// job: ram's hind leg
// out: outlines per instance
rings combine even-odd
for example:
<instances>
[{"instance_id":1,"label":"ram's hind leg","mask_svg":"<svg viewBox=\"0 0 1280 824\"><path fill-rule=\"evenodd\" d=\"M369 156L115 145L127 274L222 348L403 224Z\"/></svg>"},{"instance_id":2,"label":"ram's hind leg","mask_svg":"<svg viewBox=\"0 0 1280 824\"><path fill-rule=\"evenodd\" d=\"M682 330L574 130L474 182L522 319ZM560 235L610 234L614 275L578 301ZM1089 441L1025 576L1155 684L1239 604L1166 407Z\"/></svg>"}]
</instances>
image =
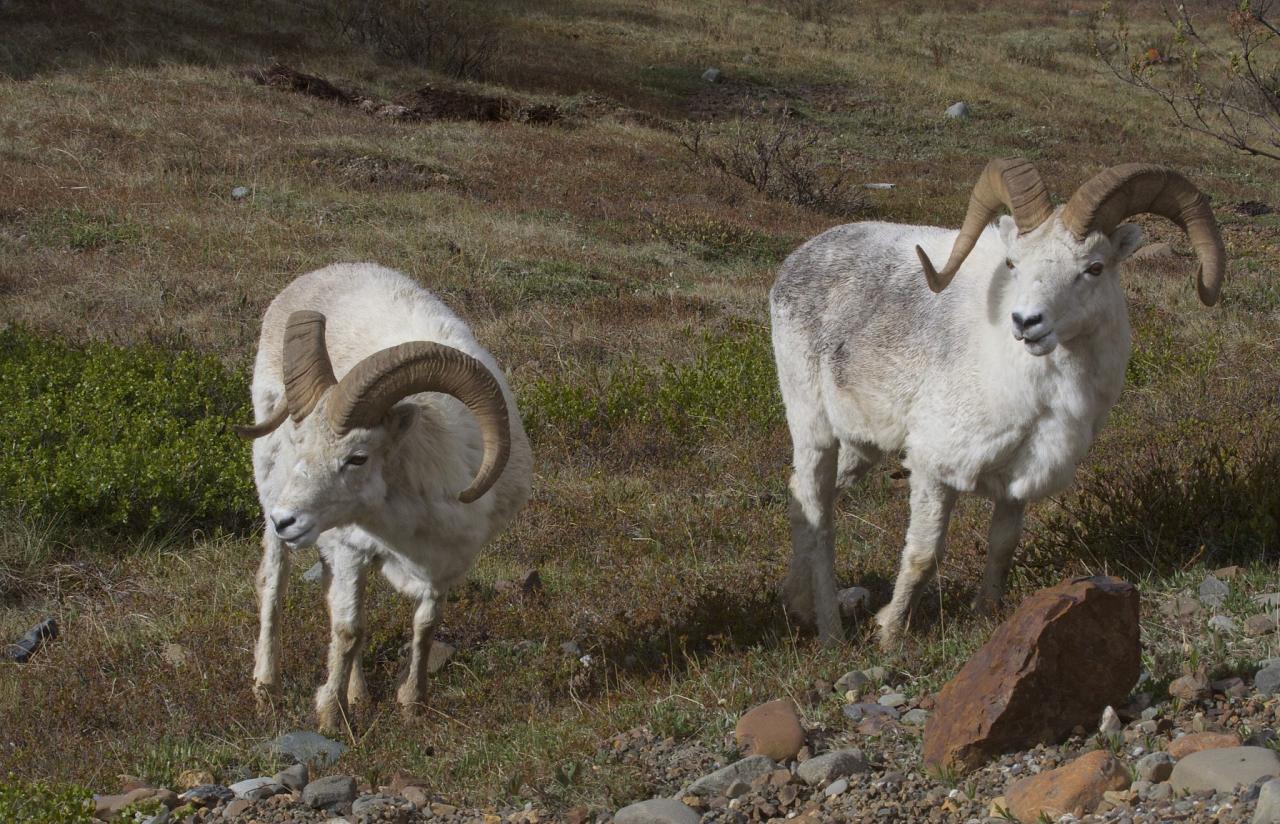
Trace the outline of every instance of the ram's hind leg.
<instances>
[{"instance_id":1,"label":"ram's hind leg","mask_svg":"<svg viewBox=\"0 0 1280 824\"><path fill-rule=\"evenodd\" d=\"M425 705L428 692L427 681L429 673L429 656L435 633L441 617L440 605L443 601L443 595L431 590L421 596L414 617L409 667L404 681L398 689L397 698L405 714L410 716L418 714Z\"/></svg>"},{"instance_id":2,"label":"ram's hind leg","mask_svg":"<svg viewBox=\"0 0 1280 824\"><path fill-rule=\"evenodd\" d=\"M994 505L990 530L986 566L981 588L974 598L973 609L981 615L989 615L995 610L1003 596L1006 577L1022 531L1025 505L1022 501L997 500Z\"/></svg>"},{"instance_id":3,"label":"ram's hind leg","mask_svg":"<svg viewBox=\"0 0 1280 824\"><path fill-rule=\"evenodd\" d=\"M793 428L794 452L794 469L790 484L791 493L790 516L793 554L782 590L788 609L803 621L816 624L819 636L825 643L837 643L844 639L835 586L833 514L838 455L838 447L834 437L824 440L813 438L801 440Z\"/></svg>"},{"instance_id":4,"label":"ram's hind leg","mask_svg":"<svg viewBox=\"0 0 1280 824\"><path fill-rule=\"evenodd\" d=\"M328 600L331 628L327 682L317 690L316 701L318 724L323 731L332 732L339 731L350 725L350 706L348 702L348 692L354 666L366 631L364 601L368 564L367 558L357 553L338 549L330 554L332 578L328 591Z\"/></svg>"},{"instance_id":5,"label":"ram's hind leg","mask_svg":"<svg viewBox=\"0 0 1280 824\"><path fill-rule=\"evenodd\" d=\"M279 689L281 676L281 657L282 649L280 623L282 607L289 570L289 551L268 523L263 538L263 554L256 578L256 585L259 602L260 618L259 632L255 648L254 681L254 692L261 698Z\"/></svg>"},{"instance_id":6,"label":"ram's hind leg","mask_svg":"<svg viewBox=\"0 0 1280 824\"><path fill-rule=\"evenodd\" d=\"M911 476L911 511L906 542L891 602L877 613L876 620L880 628L880 644L887 647L896 642L910 615L924 587L936 572L944 557L947 526L957 495L950 487L916 473Z\"/></svg>"}]
</instances>

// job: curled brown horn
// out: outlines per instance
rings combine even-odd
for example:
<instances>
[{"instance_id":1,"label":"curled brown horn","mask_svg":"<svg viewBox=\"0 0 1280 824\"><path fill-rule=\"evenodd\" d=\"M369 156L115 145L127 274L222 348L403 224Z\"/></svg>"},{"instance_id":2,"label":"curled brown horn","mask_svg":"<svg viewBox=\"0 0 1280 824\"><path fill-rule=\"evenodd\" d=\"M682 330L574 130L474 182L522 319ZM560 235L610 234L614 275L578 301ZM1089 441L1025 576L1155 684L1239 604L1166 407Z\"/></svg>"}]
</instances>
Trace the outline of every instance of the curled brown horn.
<instances>
[{"instance_id":1,"label":"curled brown horn","mask_svg":"<svg viewBox=\"0 0 1280 824\"><path fill-rule=\"evenodd\" d=\"M953 246L949 259L941 271L937 271L921 247L916 245L916 251L926 275L929 286L935 294L946 288L975 245L982 231L1003 205L1010 210L1020 234L1026 234L1042 224L1054 211L1046 188L1034 166L1027 160L1020 158L1002 158L990 161L974 186L965 220Z\"/></svg>"},{"instance_id":2,"label":"curled brown horn","mask_svg":"<svg viewBox=\"0 0 1280 824\"><path fill-rule=\"evenodd\" d=\"M325 315L308 309L292 312L287 321L284 338L283 375L287 408L296 425L312 412L324 393L337 383L328 355L325 343Z\"/></svg>"},{"instance_id":3,"label":"curled brown horn","mask_svg":"<svg viewBox=\"0 0 1280 824\"><path fill-rule=\"evenodd\" d=\"M1094 176L1075 192L1062 212L1062 222L1081 241L1091 231L1096 230L1108 235L1123 221L1136 214L1153 213L1170 219L1186 232L1198 256L1197 291L1202 304L1213 305L1217 300L1225 277L1226 253L1208 198L1180 173L1163 166L1133 163L1114 166Z\"/></svg>"},{"instance_id":4,"label":"curled brown horn","mask_svg":"<svg viewBox=\"0 0 1280 824\"><path fill-rule=\"evenodd\" d=\"M470 503L489 490L502 472L509 456L511 441L507 405L498 381L480 361L457 349L434 342L414 341L385 349L362 360L339 382L328 404L329 421L340 435L354 428L378 425L392 406L404 397L422 392L443 392L456 397L466 405L477 419L484 440L484 455L481 465L469 487L458 495L461 502Z\"/></svg>"},{"instance_id":5,"label":"curled brown horn","mask_svg":"<svg viewBox=\"0 0 1280 824\"><path fill-rule=\"evenodd\" d=\"M281 402L270 412L265 420L251 425L241 425L233 426L233 430L239 437L247 439L256 439L271 433L283 423L288 414L287 403Z\"/></svg>"}]
</instances>

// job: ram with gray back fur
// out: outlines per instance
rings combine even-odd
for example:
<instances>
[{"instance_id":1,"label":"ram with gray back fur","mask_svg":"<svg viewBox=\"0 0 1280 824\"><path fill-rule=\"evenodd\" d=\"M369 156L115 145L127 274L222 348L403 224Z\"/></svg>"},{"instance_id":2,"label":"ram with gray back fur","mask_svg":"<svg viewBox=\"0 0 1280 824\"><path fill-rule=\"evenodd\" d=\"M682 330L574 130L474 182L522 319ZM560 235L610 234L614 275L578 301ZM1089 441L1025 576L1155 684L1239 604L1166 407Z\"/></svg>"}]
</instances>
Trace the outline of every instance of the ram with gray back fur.
<instances>
[{"instance_id":1,"label":"ram with gray back fur","mask_svg":"<svg viewBox=\"0 0 1280 824\"><path fill-rule=\"evenodd\" d=\"M1225 274L1226 253L1206 197L1179 173L1159 166L1129 164L1106 169L1082 185L1064 206L1054 207L1035 168L1023 159L1003 159L990 162L974 187L962 230L868 222L839 226L809 241L785 260L770 295L773 344L793 447L791 522L793 552L783 590L788 608L831 642L843 637L834 576L833 508L837 489L853 484L884 456L904 450L910 477L910 522L892 599L876 616L882 645L896 640L923 588L942 561L949 518L958 493L975 493L994 501L986 568L974 607L987 611L999 601L1028 503L1066 489L1120 393L1130 352L1130 330L1119 264L1144 242L1140 228L1122 221L1139 213L1163 214L1185 230L1200 260L1196 289L1204 305L1216 302ZM1001 209L1013 213L989 225ZM938 271L932 260L948 260Z\"/></svg>"}]
</instances>

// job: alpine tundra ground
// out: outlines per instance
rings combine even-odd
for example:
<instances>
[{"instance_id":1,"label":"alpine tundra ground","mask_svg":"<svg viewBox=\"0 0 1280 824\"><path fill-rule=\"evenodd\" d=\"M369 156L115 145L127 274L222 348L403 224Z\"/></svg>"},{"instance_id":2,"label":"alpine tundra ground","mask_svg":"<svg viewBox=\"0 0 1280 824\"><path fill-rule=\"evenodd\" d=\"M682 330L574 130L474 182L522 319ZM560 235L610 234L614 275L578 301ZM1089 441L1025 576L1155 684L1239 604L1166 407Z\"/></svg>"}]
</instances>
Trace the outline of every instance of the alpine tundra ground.
<instances>
[{"instance_id":1,"label":"alpine tundra ground","mask_svg":"<svg viewBox=\"0 0 1280 824\"><path fill-rule=\"evenodd\" d=\"M325 4L138 2L109 13L78 1L0 5L0 320L34 339L111 345L104 350L210 355L244 398L259 318L269 299L295 275L336 260L372 260L407 271L465 316L510 375L535 443L534 499L447 605L441 636L459 651L434 681L429 714L405 723L392 700L411 605L377 584L369 608L371 708L360 713L340 769L377 785L399 770L432 778L433 791L463 804L615 807L649 795L658 778L601 754L601 742L639 726L724 751L726 732L743 709L871 665L891 666L915 694L937 689L992 629L964 606L979 576L988 504L965 500L951 526L951 553L909 640L887 655L856 629L848 646L828 651L786 621L775 589L785 567L788 443L768 342L766 294L780 260L800 242L834 224L864 218L958 226L975 176L991 156L1028 155L1060 199L1105 165L1144 159L1178 167L1212 196L1231 259L1221 306L1205 311L1190 288L1194 259L1173 225L1142 218L1152 241L1169 240L1182 257L1132 266L1126 276L1136 348L1124 395L1068 495L1033 507L1011 582L1012 598L1079 572L1108 572L1138 582L1146 595L1145 657L1158 689L1196 662L1220 676L1242 673L1272 645L1173 629L1156 602L1226 564L1244 564L1251 591L1273 591L1280 534L1280 217L1255 205L1280 209L1280 167L1170 126L1162 105L1118 83L1093 56L1088 3L587 2L422 3L444 19L444 34L419 32L423 48L345 35ZM322 593L300 579L316 556L298 552L285 618L285 692L273 707L257 708L250 691L258 535L242 513L219 528L156 507L142 528L97 525L42 506L14 485L0 491L0 639L9 641L46 616L58 617L63 635L26 665L0 664L0 774L113 790L119 773L168 784L192 767L223 777L266 768L254 746L284 730L308 727L328 637ZM432 83L550 107L555 120L401 122L245 78L274 60L383 100ZM838 525L840 579L888 597L908 507L900 467L890 462L844 500ZM228 499L252 494L247 447L227 434L185 460L227 462ZM149 424L126 391L73 423L128 432ZM759 146L789 146L758 188L716 167ZM54 418L7 416L1 433L13 479L30 470L22 443ZM1162 49L1171 45L1158 6L1129 7L1134 37ZM841 726L841 697L804 704L813 720ZM536 567L545 587L530 596L496 585ZM482 84L446 76L472 56ZM973 110L964 121L942 116L958 100ZM20 347L10 337L4 366L17 370ZM410 3L371 4L392 19Z\"/></svg>"}]
</instances>

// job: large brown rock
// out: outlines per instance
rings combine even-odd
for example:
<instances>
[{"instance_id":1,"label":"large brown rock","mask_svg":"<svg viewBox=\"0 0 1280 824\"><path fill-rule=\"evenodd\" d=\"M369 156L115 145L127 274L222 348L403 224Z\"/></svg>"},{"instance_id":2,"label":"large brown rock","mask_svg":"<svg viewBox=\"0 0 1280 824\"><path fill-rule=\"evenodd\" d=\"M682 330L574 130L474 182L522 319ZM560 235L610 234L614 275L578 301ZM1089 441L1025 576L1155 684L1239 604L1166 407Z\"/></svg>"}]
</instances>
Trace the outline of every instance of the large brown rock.
<instances>
[{"instance_id":1,"label":"large brown rock","mask_svg":"<svg viewBox=\"0 0 1280 824\"><path fill-rule=\"evenodd\" d=\"M1076 725L1092 730L1107 705L1121 706L1140 675L1139 599L1137 590L1129 583L1110 577L1078 578L1041 591L1026 599L941 691L924 732L923 761L931 769L963 772L976 768L993 756L1063 739Z\"/></svg>"},{"instance_id":2,"label":"large brown rock","mask_svg":"<svg viewBox=\"0 0 1280 824\"><path fill-rule=\"evenodd\" d=\"M805 735L790 699L778 699L758 706L741 716L735 728L735 740L746 755L764 755L776 761L782 762L794 758L805 742Z\"/></svg>"},{"instance_id":3,"label":"large brown rock","mask_svg":"<svg viewBox=\"0 0 1280 824\"><path fill-rule=\"evenodd\" d=\"M1088 753L1060 768L1018 780L1007 789L1006 798L1009 812L1023 824L1036 824L1045 818L1054 821L1068 814L1080 817L1094 810L1102 800L1104 792L1127 789L1130 784L1130 776L1126 767L1106 751L1098 750Z\"/></svg>"}]
</instances>

